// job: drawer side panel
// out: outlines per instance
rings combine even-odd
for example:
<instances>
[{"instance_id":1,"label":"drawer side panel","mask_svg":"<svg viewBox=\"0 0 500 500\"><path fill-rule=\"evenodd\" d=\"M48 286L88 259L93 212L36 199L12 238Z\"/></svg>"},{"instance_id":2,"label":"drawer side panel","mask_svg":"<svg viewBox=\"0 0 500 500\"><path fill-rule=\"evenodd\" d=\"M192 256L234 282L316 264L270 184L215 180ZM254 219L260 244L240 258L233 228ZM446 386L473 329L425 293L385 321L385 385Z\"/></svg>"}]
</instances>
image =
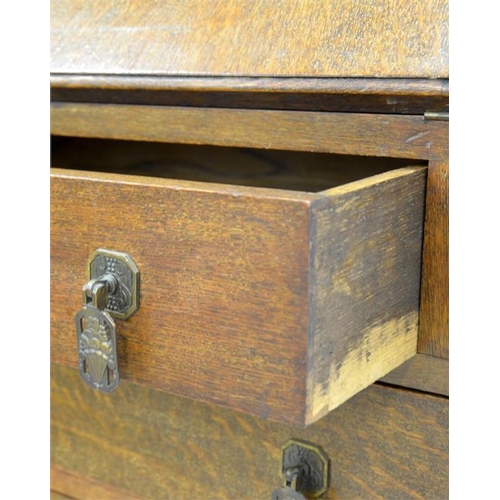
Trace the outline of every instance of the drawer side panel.
<instances>
[{"instance_id":1,"label":"drawer side panel","mask_svg":"<svg viewBox=\"0 0 500 500\"><path fill-rule=\"evenodd\" d=\"M313 206L311 231L314 244L311 255L312 277L310 308L310 332L307 424L312 423L356 393L415 355L418 329L419 294L426 172L425 168L418 167L397 170L325 192L326 198Z\"/></svg>"}]
</instances>

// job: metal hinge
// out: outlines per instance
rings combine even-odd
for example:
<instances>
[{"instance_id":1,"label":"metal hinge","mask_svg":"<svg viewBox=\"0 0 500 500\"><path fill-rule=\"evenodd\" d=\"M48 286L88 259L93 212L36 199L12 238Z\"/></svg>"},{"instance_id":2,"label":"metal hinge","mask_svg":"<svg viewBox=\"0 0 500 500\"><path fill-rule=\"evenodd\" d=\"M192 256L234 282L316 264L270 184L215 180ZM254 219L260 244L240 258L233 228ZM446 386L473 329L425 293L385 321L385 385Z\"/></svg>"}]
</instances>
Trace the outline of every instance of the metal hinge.
<instances>
[{"instance_id":1,"label":"metal hinge","mask_svg":"<svg viewBox=\"0 0 500 500\"><path fill-rule=\"evenodd\" d=\"M449 121L449 111L442 111L438 112L434 111L428 111L424 113L424 119L427 121Z\"/></svg>"}]
</instances>

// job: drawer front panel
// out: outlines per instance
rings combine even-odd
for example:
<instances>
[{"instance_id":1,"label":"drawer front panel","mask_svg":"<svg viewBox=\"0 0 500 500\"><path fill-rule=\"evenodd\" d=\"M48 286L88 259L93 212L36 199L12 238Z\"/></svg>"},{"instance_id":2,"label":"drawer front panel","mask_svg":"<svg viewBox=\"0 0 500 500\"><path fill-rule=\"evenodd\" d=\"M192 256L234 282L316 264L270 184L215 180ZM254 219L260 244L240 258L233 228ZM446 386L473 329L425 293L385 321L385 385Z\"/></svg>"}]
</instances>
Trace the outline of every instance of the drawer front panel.
<instances>
[{"instance_id":1,"label":"drawer front panel","mask_svg":"<svg viewBox=\"0 0 500 500\"><path fill-rule=\"evenodd\" d=\"M308 274L308 244L309 204L307 195L253 195L226 187L214 191L183 187L182 183L93 174L53 175L51 192L52 228L51 268L52 317L52 360L75 366L77 361L74 316L81 306L81 289L86 280L86 264L94 249L103 248L126 252L134 259L141 273L141 307L134 316L117 324L119 369L123 377L145 385L262 415L278 418L277 411L298 417L304 408L306 366Z\"/></svg>"}]
</instances>

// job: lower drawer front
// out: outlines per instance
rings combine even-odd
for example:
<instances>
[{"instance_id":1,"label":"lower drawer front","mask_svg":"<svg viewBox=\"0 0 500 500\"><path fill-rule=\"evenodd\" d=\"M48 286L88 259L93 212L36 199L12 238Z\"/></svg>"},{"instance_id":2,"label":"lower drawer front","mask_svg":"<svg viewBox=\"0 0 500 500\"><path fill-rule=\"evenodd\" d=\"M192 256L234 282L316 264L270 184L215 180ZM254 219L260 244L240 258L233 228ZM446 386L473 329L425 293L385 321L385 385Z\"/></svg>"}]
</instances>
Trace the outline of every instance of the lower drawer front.
<instances>
[{"instance_id":1,"label":"lower drawer front","mask_svg":"<svg viewBox=\"0 0 500 500\"><path fill-rule=\"evenodd\" d=\"M425 168L409 166L318 193L229 186L146 177L53 169L51 195L51 360L76 367L78 362L74 317L82 305L81 290L86 281L86 262L98 247L126 253L134 259L141 273L140 309L126 321L117 321L118 363L121 377L139 384L298 426L308 425L415 354L417 332L425 175Z\"/></svg>"},{"instance_id":2,"label":"lower drawer front","mask_svg":"<svg viewBox=\"0 0 500 500\"><path fill-rule=\"evenodd\" d=\"M330 488L323 498L338 499L383 499L448 498L448 404L447 399L373 384L320 421L303 430L170 395L124 382L118 392L104 396L81 384L77 370L53 364L51 394L52 402L51 429L52 489L70 497L80 499L217 499L269 499L273 490L281 485L280 466L281 447L291 438L304 439L323 447L331 461Z\"/></svg>"}]
</instances>

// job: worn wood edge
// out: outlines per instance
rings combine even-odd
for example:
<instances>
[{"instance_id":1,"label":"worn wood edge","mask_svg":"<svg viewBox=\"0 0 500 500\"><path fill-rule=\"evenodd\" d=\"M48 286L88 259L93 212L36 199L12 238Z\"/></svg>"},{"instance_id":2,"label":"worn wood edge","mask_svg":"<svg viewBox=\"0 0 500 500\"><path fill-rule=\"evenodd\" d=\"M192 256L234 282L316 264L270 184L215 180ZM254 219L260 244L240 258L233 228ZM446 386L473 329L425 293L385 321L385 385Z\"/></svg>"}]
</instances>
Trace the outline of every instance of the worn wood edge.
<instances>
[{"instance_id":1,"label":"worn wood edge","mask_svg":"<svg viewBox=\"0 0 500 500\"><path fill-rule=\"evenodd\" d=\"M234 185L172 179L156 177L87 171L57 168L51 168L50 173L51 177L106 182L117 184L122 184L146 186L153 186L169 188L173 188L179 191L187 191L225 194L236 197L250 197L260 199L274 199L303 202L307 204L320 197L319 194L281 189L238 186Z\"/></svg>"},{"instance_id":2,"label":"worn wood edge","mask_svg":"<svg viewBox=\"0 0 500 500\"><path fill-rule=\"evenodd\" d=\"M309 312L310 318L308 369L306 415L305 425L309 425L323 417L353 396L414 356L417 352L419 317L418 301L419 289L415 295L415 309L404 316L391 318L368 327L363 332L361 343L356 344L356 348L350 350L342 360L340 366L331 365L327 380L317 380L316 369L317 362L313 357L319 352L315 345L317 337L315 322L318 297L315 297L317 287L310 287L311 292ZM421 187L414 192L415 199L409 199L408 202L415 203L420 211L420 231L423 232L426 167L407 167L341 186L338 192L334 189L323 192L332 202L336 196L331 194L344 195L352 192L358 194L365 189L386 183L395 182L416 184ZM311 251L310 274L316 282L317 273L314 262L316 251ZM313 203L311 214L318 214L322 209L322 202ZM347 201L345 208L349 208L351 202ZM370 354L366 359L363 350ZM419 246L420 258L421 262L421 246ZM420 203L418 197L420 191L421 197Z\"/></svg>"},{"instance_id":3,"label":"worn wood edge","mask_svg":"<svg viewBox=\"0 0 500 500\"><path fill-rule=\"evenodd\" d=\"M449 396L449 360L423 354L417 354L397 368L380 379L378 382L404 387L438 395Z\"/></svg>"},{"instance_id":4,"label":"worn wood edge","mask_svg":"<svg viewBox=\"0 0 500 500\"><path fill-rule=\"evenodd\" d=\"M329 390L325 391L321 384L312 384L312 392L309 393L306 417L306 425L312 424L373 383L377 381L380 377L411 358L415 355L418 331L418 312L398 319L389 321L384 324L375 326L367 330L363 337L363 343L371 345L370 352L372 361L367 369L360 361L360 351L352 350L343 362L342 383L338 381L331 385ZM388 337L390 344L390 351L386 344ZM400 335L400 331L406 331L405 335ZM363 369L363 377L358 375Z\"/></svg>"},{"instance_id":5,"label":"worn wood edge","mask_svg":"<svg viewBox=\"0 0 500 500\"><path fill-rule=\"evenodd\" d=\"M50 78L50 88L88 88L136 90L182 91L186 90L193 91L256 92L273 93L277 92L294 93L313 93L343 95L347 94L372 95L388 94L402 96L428 96L445 97L449 95L449 79L364 78L310 78L236 77L214 76L207 77L185 76L141 75L104 75L51 73Z\"/></svg>"},{"instance_id":6,"label":"worn wood edge","mask_svg":"<svg viewBox=\"0 0 500 500\"><path fill-rule=\"evenodd\" d=\"M421 115L429 111L446 111L449 106L448 80L350 78L290 78L178 77L111 75L68 75L51 75L51 101L171 106L218 107L248 109L265 109L334 112L347 112Z\"/></svg>"},{"instance_id":7,"label":"worn wood edge","mask_svg":"<svg viewBox=\"0 0 500 500\"><path fill-rule=\"evenodd\" d=\"M122 490L114 486L92 478L83 476L73 471L68 470L56 464L51 464L50 472L51 478L51 489L60 494L79 500L114 500L118 499L123 500L141 500L140 498Z\"/></svg>"},{"instance_id":8,"label":"worn wood edge","mask_svg":"<svg viewBox=\"0 0 500 500\"><path fill-rule=\"evenodd\" d=\"M55 135L150 141L155 142L178 142L188 144L208 144L230 147L254 147L266 149L285 149L289 150L416 159L433 159L446 157L448 153L448 123L424 120L423 116L413 115L382 115L358 113L337 113L302 111L231 109L227 108L168 107L143 105L63 103L51 103L51 134Z\"/></svg>"}]
</instances>

